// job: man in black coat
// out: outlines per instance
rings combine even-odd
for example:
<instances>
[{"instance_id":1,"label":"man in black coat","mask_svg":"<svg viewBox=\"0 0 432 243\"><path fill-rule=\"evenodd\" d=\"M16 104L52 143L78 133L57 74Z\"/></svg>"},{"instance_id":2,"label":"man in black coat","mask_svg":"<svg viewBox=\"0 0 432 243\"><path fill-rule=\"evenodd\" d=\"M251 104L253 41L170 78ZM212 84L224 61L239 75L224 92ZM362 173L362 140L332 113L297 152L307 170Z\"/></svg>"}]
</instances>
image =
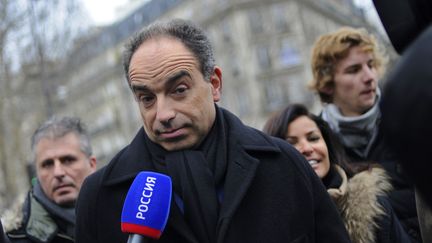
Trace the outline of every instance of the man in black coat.
<instances>
[{"instance_id":1,"label":"man in black coat","mask_svg":"<svg viewBox=\"0 0 432 243\"><path fill-rule=\"evenodd\" d=\"M214 104L220 99L222 84L222 70L214 64L212 48L204 32L193 24L182 20L173 20L165 23L157 22L149 26L132 39L126 47L124 64L127 80L140 109L143 125L131 143L116 155L108 165L86 180L80 193L77 209L76 243L113 242L126 242L128 235L121 232L120 219L125 197L134 178L141 171L154 171L169 175L173 182L173 196L168 223L158 242L325 242L349 242L348 236L335 207L321 183L303 157L286 142L267 136L255 129L243 125L237 117ZM154 242L148 238L144 238L142 242Z\"/></svg>"},{"instance_id":2,"label":"man in black coat","mask_svg":"<svg viewBox=\"0 0 432 243\"><path fill-rule=\"evenodd\" d=\"M388 83L385 90L387 94L383 100L382 104L383 116L382 129L386 131L388 138L386 141L400 159L400 163L410 177L414 182L418 193L416 199L423 241L428 242L432 242L432 200L431 179L430 172L432 168L431 157L428 152L430 149L430 138L432 135L432 127L431 123L432 117L432 71L430 67L432 60L432 24L407 48L398 64L388 77Z\"/></svg>"},{"instance_id":3,"label":"man in black coat","mask_svg":"<svg viewBox=\"0 0 432 243\"><path fill-rule=\"evenodd\" d=\"M429 138L432 134L431 120L432 116L431 108L432 104L432 70L430 66L432 59L432 2L421 0L373 0L377 12L393 46L398 53L402 55L399 61L387 78L385 89L385 95L381 104L382 116L381 128L387 135L385 142L397 156L402 167L410 179L414 182L416 189L416 204L423 242L432 242L432 196L430 171L432 167L431 158L427 152L430 148L430 142Z\"/></svg>"}]
</instances>

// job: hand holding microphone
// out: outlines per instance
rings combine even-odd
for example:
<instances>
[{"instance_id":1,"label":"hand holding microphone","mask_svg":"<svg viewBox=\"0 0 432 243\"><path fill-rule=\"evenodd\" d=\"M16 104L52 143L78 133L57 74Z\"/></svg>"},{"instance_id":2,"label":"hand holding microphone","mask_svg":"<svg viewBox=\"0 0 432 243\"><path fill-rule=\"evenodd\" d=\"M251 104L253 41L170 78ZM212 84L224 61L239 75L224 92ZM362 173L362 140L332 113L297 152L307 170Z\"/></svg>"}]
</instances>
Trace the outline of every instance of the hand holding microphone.
<instances>
[{"instance_id":1,"label":"hand holding microphone","mask_svg":"<svg viewBox=\"0 0 432 243\"><path fill-rule=\"evenodd\" d=\"M129 190L124 204L121 219L121 230L124 232L139 235L131 235L129 238L128 242L140 242L142 238L140 235L149 237L155 239L159 239L164 229L168 219L170 208L172 189L171 179L166 175L154 172L140 172L136 177Z\"/></svg>"}]
</instances>

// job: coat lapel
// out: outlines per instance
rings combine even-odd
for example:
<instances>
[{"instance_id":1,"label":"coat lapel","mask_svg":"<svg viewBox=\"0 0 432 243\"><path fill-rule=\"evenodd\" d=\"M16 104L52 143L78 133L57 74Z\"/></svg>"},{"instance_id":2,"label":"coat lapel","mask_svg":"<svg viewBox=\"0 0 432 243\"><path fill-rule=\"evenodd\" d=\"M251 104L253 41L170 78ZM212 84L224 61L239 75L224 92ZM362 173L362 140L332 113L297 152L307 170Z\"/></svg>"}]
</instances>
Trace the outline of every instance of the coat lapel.
<instances>
[{"instance_id":1,"label":"coat lapel","mask_svg":"<svg viewBox=\"0 0 432 243\"><path fill-rule=\"evenodd\" d=\"M194 243L198 243L198 242L195 236L185 220L182 213L181 212L174 200L171 202L170 215L168 223L168 226L172 227L177 232L184 237L187 241L188 242Z\"/></svg>"},{"instance_id":2,"label":"coat lapel","mask_svg":"<svg viewBox=\"0 0 432 243\"><path fill-rule=\"evenodd\" d=\"M250 186L256 172L259 162L258 160L254 158L249 155L243 150L231 151L234 152L233 157L235 160L230 162L228 166L228 172L226 177L223 202L222 202L220 214L218 224L218 236L219 242L223 242L226 233L230 222L233 215L239 206L246 193Z\"/></svg>"},{"instance_id":3,"label":"coat lapel","mask_svg":"<svg viewBox=\"0 0 432 243\"><path fill-rule=\"evenodd\" d=\"M229 112L221 108L230 131L228 138L228 165L224 188L224 194L219 217L217 229L217 236L218 242L224 242L232 218L251 185L257 171L260 162L258 158L253 157L252 154L261 153L280 153L279 148L272 142L270 138L257 130L246 126L236 117Z\"/></svg>"},{"instance_id":4,"label":"coat lapel","mask_svg":"<svg viewBox=\"0 0 432 243\"><path fill-rule=\"evenodd\" d=\"M151 156L146 150L145 140L145 136L143 128L141 128L132 142L114 157L112 160L117 162L115 163L109 163L106 168L103 181L105 186L109 186L116 185L127 182L127 183L131 183L139 172L144 171L156 171L154 167L151 162Z\"/></svg>"}]
</instances>

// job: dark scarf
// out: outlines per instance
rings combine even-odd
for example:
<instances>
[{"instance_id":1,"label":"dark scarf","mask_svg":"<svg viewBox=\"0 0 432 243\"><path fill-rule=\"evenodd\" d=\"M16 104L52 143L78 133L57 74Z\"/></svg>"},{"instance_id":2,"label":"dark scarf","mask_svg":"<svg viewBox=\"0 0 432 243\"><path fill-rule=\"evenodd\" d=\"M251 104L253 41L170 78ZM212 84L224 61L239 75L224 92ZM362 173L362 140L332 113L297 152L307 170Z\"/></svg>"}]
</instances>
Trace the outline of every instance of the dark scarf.
<instances>
[{"instance_id":1,"label":"dark scarf","mask_svg":"<svg viewBox=\"0 0 432 243\"><path fill-rule=\"evenodd\" d=\"M33 188L33 196L43 207L50 215L62 232L74 238L75 222L75 207L62 207L58 205L49 199L45 194L40 185L38 181Z\"/></svg>"},{"instance_id":2,"label":"dark scarf","mask_svg":"<svg viewBox=\"0 0 432 243\"><path fill-rule=\"evenodd\" d=\"M332 130L338 134L344 146L350 149L359 156L363 158L367 157L372 145L374 141L374 138L377 134L378 123L380 119L380 111L378 106L380 98L380 89L377 87L377 97L374 105L365 113L359 116L353 117L347 117L342 114L337 106L333 104L328 104L323 108L322 117L328 123Z\"/></svg>"},{"instance_id":3,"label":"dark scarf","mask_svg":"<svg viewBox=\"0 0 432 243\"><path fill-rule=\"evenodd\" d=\"M197 238L199 242L205 243L216 242L217 228L220 201L218 199L218 194L223 186L227 164L227 129L224 125L224 116L222 110L216 106L216 118L213 126L207 136L197 149L189 150L183 150L170 152L165 150L160 146L154 143L145 135L146 146L152 157L152 162L157 170L168 174L172 178L174 193L180 198L183 205L177 205L182 209L184 217L189 226Z\"/></svg>"},{"instance_id":4,"label":"dark scarf","mask_svg":"<svg viewBox=\"0 0 432 243\"><path fill-rule=\"evenodd\" d=\"M322 179L322 181L326 189L335 188L339 188L341 185L343 181L342 178L334 166L330 166L328 174Z\"/></svg>"}]
</instances>

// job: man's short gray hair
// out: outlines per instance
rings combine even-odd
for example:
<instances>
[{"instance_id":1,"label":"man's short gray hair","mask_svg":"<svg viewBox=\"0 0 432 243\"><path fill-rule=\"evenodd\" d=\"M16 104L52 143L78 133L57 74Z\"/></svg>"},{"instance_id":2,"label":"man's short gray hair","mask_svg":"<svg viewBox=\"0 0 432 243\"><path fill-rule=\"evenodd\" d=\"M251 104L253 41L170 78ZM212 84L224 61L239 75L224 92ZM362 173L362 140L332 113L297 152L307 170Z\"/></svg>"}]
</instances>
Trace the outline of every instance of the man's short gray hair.
<instances>
[{"instance_id":1,"label":"man's short gray hair","mask_svg":"<svg viewBox=\"0 0 432 243\"><path fill-rule=\"evenodd\" d=\"M129 68L131 59L136 50L140 47L141 44L150 39L163 36L172 37L177 39L183 43L194 55L197 58L200 68L205 80L209 80L214 68L215 63L212 46L208 38L203 30L191 22L189 21L178 19L174 19L167 22L154 22L133 36L125 46L125 50L123 54L123 64L126 78L130 86L129 73Z\"/></svg>"},{"instance_id":2,"label":"man's short gray hair","mask_svg":"<svg viewBox=\"0 0 432 243\"><path fill-rule=\"evenodd\" d=\"M36 155L35 148L39 141L44 138L53 139L60 138L70 133L76 134L79 139L81 152L82 151L86 156L90 157L92 154L92 149L88 132L85 125L81 122L80 118L74 117L52 117L37 128L33 135L31 139L31 144L32 158L35 162Z\"/></svg>"}]
</instances>

